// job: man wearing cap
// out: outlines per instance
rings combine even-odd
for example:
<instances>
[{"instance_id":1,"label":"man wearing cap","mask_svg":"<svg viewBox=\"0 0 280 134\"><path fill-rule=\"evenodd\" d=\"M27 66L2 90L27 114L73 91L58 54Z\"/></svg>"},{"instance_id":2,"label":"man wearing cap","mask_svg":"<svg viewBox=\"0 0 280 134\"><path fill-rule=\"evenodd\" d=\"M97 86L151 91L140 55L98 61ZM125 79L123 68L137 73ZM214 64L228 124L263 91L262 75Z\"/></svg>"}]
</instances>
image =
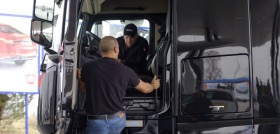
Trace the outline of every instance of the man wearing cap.
<instances>
[{"instance_id":1,"label":"man wearing cap","mask_svg":"<svg viewBox=\"0 0 280 134\"><path fill-rule=\"evenodd\" d=\"M146 39L138 35L137 30L137 28L133 23L126 25L124 29L124 36L117 38L117 40L119 44L119 50L120 50L118 58L120 59L120 63L121 62L128 66L136 72L137 74L146 75L148 71L147 72L146 58L149 51L149 48L148 43Z\"/></svg>"}]
</instances>

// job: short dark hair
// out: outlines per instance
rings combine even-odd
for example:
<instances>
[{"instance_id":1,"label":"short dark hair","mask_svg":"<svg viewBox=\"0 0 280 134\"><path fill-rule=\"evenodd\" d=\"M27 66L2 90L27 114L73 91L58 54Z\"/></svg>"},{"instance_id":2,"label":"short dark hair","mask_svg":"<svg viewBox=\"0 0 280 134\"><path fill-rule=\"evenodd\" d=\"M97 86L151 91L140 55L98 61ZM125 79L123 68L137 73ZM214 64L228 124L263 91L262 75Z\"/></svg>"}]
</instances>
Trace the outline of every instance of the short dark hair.
<instances>
[{"instance_id":1,"label":"short dark hair","mask_svg":"<svg viewBox=\"0 0 280 134\"><path fill-rule=\"evenodd\" d=\"M131 23L127 25L126 25L124 29L124 35L128 35L132 37L134 37L135 36L137 32L137 28L136 25L135 25Z\"/></svg>"}]
</instances>

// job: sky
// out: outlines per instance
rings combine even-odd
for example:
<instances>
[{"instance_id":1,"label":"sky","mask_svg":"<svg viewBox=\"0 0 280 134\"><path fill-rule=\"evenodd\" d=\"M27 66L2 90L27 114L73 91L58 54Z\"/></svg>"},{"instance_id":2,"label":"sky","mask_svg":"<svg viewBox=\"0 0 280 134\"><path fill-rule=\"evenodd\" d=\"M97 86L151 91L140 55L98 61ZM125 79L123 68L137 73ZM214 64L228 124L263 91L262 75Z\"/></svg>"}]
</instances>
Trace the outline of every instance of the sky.
<instances>
[{"instance_id":1,"label":"sky","mask_svg":"<svg viewBox=\"0 0 280 134\"><path fill-rule=\"evenodd\" d=\"M30 16L32 15L33 7L33 0L1 0L0 9L0 13L16 14L23 15L30 15Z\"/></svg>"}]
</instances>

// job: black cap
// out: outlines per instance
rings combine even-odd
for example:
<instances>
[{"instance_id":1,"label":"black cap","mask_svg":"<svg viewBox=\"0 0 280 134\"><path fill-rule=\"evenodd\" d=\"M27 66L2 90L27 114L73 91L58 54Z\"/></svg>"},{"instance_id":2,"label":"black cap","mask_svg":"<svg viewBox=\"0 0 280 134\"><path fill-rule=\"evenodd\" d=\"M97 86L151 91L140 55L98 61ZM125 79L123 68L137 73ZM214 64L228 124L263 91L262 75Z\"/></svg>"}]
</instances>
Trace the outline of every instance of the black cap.
<instances>
[{"instance_id":1,"label":"black cap","mask_svg":"<svg viewBox=\"0 0 280 134\"><path fill-rule=\"evenodd\" d=\"M128 35L132 37L134 37L135 36L137 32L137 28L136 25L135 25L131 23L127 25L126 25L124 29L124 35Z\"/></svg>"}]
</instances>

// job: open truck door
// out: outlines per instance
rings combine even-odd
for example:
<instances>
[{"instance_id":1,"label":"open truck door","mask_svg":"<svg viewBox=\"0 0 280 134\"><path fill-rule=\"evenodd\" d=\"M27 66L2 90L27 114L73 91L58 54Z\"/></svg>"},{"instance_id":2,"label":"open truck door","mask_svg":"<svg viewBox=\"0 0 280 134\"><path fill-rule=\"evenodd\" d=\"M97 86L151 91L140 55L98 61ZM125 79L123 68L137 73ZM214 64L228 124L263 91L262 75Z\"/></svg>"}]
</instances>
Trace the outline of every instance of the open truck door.
<instances>
[{"instance_id":1,"label":"open truck door","mask_svg":"<svg viewBox=\"0 0 280 134\"><path fill-rule=\"evenodd\" d=\"M72 100L75 102L75 97L76 83L76 61L77 54L75 50L77 46L76 40L77 40L76 32L77 26L77 16L79 13L78 9L80 1L69 1L67 0L53 1L35 0L32 20L31 25L31 40L44 47L48 59L49 59L47 63L43 61L42 66L42 71L46 73L42 76L40 90L38 112L38 126L37 126L41 133L54 133L59 131L66 132L71 120L71 114L73 110Z\"/></svg>"}]
</instances>

